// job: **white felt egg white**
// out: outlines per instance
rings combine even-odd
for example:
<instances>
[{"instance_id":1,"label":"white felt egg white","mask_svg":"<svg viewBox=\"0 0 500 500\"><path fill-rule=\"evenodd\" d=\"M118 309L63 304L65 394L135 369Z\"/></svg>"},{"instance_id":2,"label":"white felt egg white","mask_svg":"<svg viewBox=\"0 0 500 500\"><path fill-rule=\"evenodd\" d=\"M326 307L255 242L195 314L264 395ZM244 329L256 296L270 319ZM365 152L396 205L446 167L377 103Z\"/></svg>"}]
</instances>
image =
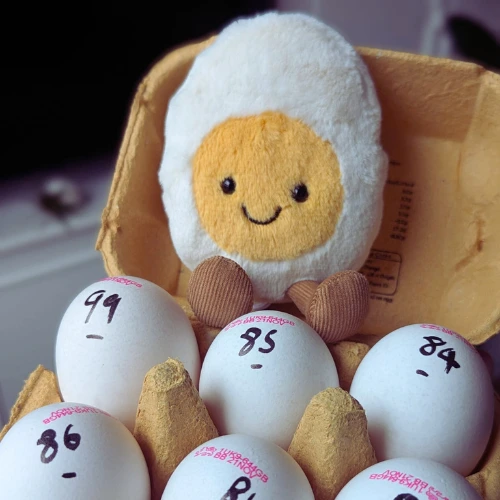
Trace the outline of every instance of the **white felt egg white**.
<instances>
[{"instance_id":1,"label":"white felt egg white","mask_svg":"<svg viewBox=\"0 0 500 500\"><path fill-rule=\"evenodd\" d=\"M397 458L378 463L366 469L353 478L339 493L335 500L359 500L363 499L380 500L482 500L479 495L463 476L442 464L430 460L411 458Z\"/></svg>"},{"instance_id":2,"label":"white felt egg white","mask_svg":"<svg viewBox=\"0 0 500 500\"><path fill-rule=\"evenodd\" d=\"M146 280L132 277L111 277L92 284L80 293L69 306L60 324L56 345L56 365L60 389L64 400L78 401L101 408L121 420L129 429L133 430L138 402L144 377L150 368L171 358L177 358L183 363L194 383L198 384L200 364L199 353L195 334L185 313L170 295L160 287Z\"/></svg>"},{"instance_id":3,"label":"white felt egg white","mask_svg":"<svg viewBox=\"0 0 500 500\"><path fill-rule=\"evenodd\" d=\"M205 443L194 450L179 464L169 480L161 500L198 499L231 500L237 499L246 500L274 500L278 499L295 500L314 500L312 489L303 471L291 456L275 444L259 438L238 434L217 437Z\"/></svg>"},{"instance_id":4,"label":"white felt egg white","mask_svg":"<svg viewBox=\"0 0 500 500\"><path fill-rule=\"evenodd\" d=\"M400 457L426 458L445 464L465 476L473 470L485 450L492 429L494 412L494 391L486 365L474 347L458 334L440 326L425 324L417 324L400 328L381 339L367 354L357 369L350 390L351 395L358 400L366 412L370 437L379 460Z\"/></svg>"},{"instance_id":5,"label":"white felt egg white","mask_svg":"<svg viewBox=\"0 0 500 500\"><path fill-rule=\"evenodd\" d=\"M277 311L266 310L247 314L227 325L214 340L208 351L203 364L200 377L200 394L221 434L243 433L271 440L287 450L297 426L311 398L328 387L338 387L339 381L335 364L326 344L312 328L301 320L291 315Z\"/></svg>"},{"instance_id":6,"label":"white felt egg white","mask_svg":"<svg viewBox=\"0 0 500 500\"><path fill-rule=\"evenodd\" d=\"M1 499L36 500L91 500L150 500L150 481L147 466L139 445L128 430L121 422L98 409L86 405L73 403L56 403L38 409L20 419L9 431L0 443L0 495Z\"/></svg>"}]
</instances>

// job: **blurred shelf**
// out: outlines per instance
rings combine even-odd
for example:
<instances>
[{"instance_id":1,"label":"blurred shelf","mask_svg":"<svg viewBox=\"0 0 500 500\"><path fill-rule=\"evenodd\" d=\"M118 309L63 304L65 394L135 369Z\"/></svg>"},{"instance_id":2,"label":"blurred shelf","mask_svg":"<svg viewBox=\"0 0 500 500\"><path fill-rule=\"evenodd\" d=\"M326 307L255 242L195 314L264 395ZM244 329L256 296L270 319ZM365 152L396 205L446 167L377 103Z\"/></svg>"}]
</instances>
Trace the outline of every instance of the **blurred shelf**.
<instances>
[{"instance_id":1,"label":"blurred shelf","mask_svg":"<svg viewBox=\"0 0 500 500\"><path fill-rule=\"evenodd\" d=\"M106 201L112 174L113 163L111 159L99 159L92 162L74 165L52 172L39 173L20 179L4 182L0 187L0 314L2 320L0 331L0 420L7 421L9 413L25 380L39 363L54 371L54 344L59 323L66 308L74 297L82 289L105 275L101 256L94 248L100 224L101 213ZM85 198L83 204L70 213L57 215L41 207L40 201L45 183L54 176L61 177L76 185Z\"/></svg>"}]
</instances>

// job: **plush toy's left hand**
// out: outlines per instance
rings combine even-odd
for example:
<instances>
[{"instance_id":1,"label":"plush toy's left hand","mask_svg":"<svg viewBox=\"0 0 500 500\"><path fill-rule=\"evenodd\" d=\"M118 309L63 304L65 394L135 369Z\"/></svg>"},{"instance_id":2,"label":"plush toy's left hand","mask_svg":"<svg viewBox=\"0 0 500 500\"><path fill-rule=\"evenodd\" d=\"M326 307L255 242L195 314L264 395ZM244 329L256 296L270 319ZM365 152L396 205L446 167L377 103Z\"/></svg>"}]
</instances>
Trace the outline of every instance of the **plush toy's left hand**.
<instances>
[{"instance_id":1,"label":"plush toy's left hand","mask_svg":"<svg viewBox=\"0 0 500 500\"><path fill-rule=\"evenodd\" d=\"M187 299L196 317L206 325L217 328L223 328L237 318L247 313L251 312L254 298L251 280L245 272L236 262L221 256L215 256L204 261L198 265L191 275L187 292Z\"/></svg>"},{"instance_id":2,"label":"plush toy's left hand","mask_svg":"<svg viewBox=\"0 0 500 500\"><path fill-rule=\"evenodd\" d=\"M369 287L367 279L361 274L355 271L344 271L331 275L319 284L314 281L304 281L298 282L291 286L287 294L305 316L306 320L320 335L327 342L337 342L353 335L359 330L368 313L369 299Z\"/></svg>"}]
</instances>

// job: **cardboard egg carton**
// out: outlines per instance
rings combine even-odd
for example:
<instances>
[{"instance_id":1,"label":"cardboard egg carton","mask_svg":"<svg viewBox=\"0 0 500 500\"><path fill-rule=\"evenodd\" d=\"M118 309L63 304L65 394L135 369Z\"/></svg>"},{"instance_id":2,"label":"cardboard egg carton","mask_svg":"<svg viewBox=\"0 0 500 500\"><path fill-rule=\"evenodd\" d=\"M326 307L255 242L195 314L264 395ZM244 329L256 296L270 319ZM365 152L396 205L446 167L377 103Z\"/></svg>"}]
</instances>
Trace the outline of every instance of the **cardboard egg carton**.
<instances>
[{"instance_id":1,"label":"cardboard egg carton","mask_svg":"<svg viewBox=\"0 0 500 500\"><path fill-rule=\"evenodd\" d=\"M341 387L348 391L354 372L364 355L380 337L402 326L418 322L436 323L459 332L473 344L480 345L500 330L500 230L500 77L475 65L397 52L359 48L374 80L383 110L382 142L390 158L383 224L363 271L369 280L371 289L370 313L359 334L352 340L329 346L338 368ZM173 248L161 199L157 174L162 153L164 120L170 98L182 83L194 59L213 39L178 48L160 60L143 80L133 102L97 244L109 275L135 275L153 281L174 295L192 321L202 357L218 332L198 322L185 300L189 271L183 267ZM154 368L146 378L140 404L136 434L150 465L155 498L176 464L203 439L211 439L216 431L195 389L180 367L169 363ZM363 435L364 412L341 390L321 393L310 402L289 449L307 473L318 500L334 498L339 486L334 477L345 483L372 460L369 442L351 436ZM500 490L500 398L496 395L494 428L487 450L469 481L486 500L496 499ZM3 432L25 413L59 398L55 376L39 367L31 376L12 411L12 417ZM187 397L188 406L182 406L182 421L174 413L144 410L158 405L159 399ZM338 435L350 440L357 453L346 458L333 450ZM351 415L361 433L343 427L334 407ZM279 305L274 308L301 316L291 305ZM201 432L192 434L201 421ZM336 437L327 433L336 428ZM310 446L301 445L306 439Z\"/></svg>"},{"instance_id":2,"label":"cardboard egg carton","mask_svg":"<svg viewBox=\"0 0 500 500\"><path fill-rule=\"evenodd\" d=\"M168 480L183 458L200 445L218 436L218 432L206 408L182 363L174 359L152 367L145 377L137 411L134 434L145 456L151 479L151 500L160 500ZM333 500L346 483L364 469L376 463L375 453L369 439L366 417L361 405L344 390L339 387L324 390L312 398L301 419L288 450L305 472L312 486L316 500ZM28 379L18 401L12 411L10 420L0 434L0 441L14 423L28 413L42 406L62 401L55 374L40 365ZM360 350L346 341L341 349L338 344L331 352L338 365L345 368L344 379L349 385L358 364L367 350ZM350 350L351 356L344 356ZM337 446L341 440L344 446ZM361 354L355 357L352 353Z\"/></svg>"}]
</instances>

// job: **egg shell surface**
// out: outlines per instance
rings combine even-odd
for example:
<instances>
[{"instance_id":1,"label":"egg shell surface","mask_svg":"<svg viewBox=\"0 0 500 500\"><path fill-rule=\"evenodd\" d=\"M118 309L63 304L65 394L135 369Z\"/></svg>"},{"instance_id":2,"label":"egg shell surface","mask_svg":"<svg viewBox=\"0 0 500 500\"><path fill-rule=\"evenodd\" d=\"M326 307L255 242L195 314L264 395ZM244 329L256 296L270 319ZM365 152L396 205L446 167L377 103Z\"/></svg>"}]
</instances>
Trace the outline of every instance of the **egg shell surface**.
<instances>
[{"instance_id":1,"label":"egg shell surface","mask_svg":"<svg viewBox=\"0 0 500 500\"><path fill-rule=\"evenodd\" d=\"M190 453L177 467L168 482L161 500L198 499L228 500L239 499L273 500L277 499L298 500L314 500L312 489L302 469L289 454L273 443L259 438L238 434L218 437L203 444Z\"/></svg>"},{"instance_id":2,"label":"egg shell surface","mask_svg":"<svg viewBox=\"0 0 500 500\"><path fill-rule=\"evenodd\" d=\"M338 387L339 381L336 366L326 344L312 328L301 320L289 314L276 311L267 310L246 314L226 326L217 336L207 352L200 375L200 394L220 434L231 434L242 433L267 439L287 449L306 407L314 395L329 387Z\"/></svg>"},{"instance_id":3,"label":"egg shell surface","mask_svg":"<svg viewBox=\"0 0 500 500\"><path fill-rule=\"evenodd\" d=\"M128 430L121 422L98 409L86 405L66 402L42 407L26 415L13 426L0 443L0 495L1 499L58 500L150 500L150 481L147 466L139 445Z\"/></svg>"},{"instance_id":4,"label":"egg shell surface","mask_svg":"<svg viewBox=\"0 0 500 500\"><path fill-rule=\"evenodd\" d=\"M410 457L431 459L444 464L465 476L471 473L481 457L488 443L492 428L494 413L494 390L486 365L474 347L458 334L441 326L426 324L415 324L398 329L381 339L367 354L357 369L350 390L351 395L358 400L366 412L370 437L379 460L401 457Z\"/></svg>"},{"instance_id":5,"label":"egg shell surface","mask_svg":"<svg viewBox=\"0 0 500 500\"><path fill-rule=\"evenodd\" d=\"M148 370L170 358L177 358L182 362L196 386L199 379L200 361L197 341L190 322L183 310L167 292L160 287L146 280L128 276L107 278L89 286L74 299L63 316L58 332L56 344L56 366L60 389L64 400L78 401L101 408L122 421L132 431L144 378Z\"/></svg>"},{"instance_id":6,"label":"egg shell surface","mask_svg":"<svg viewBox=\"0 0 500 500\"><path fill-rule=\"evenodd\" d=\"M463 476L442 464L430 460L410 458L396 458L378 463L366 469L353 478L339 493L335 500L359 500L363 499L380 500L481 500L480 496Z\"/></svg>"}]
</instances>

